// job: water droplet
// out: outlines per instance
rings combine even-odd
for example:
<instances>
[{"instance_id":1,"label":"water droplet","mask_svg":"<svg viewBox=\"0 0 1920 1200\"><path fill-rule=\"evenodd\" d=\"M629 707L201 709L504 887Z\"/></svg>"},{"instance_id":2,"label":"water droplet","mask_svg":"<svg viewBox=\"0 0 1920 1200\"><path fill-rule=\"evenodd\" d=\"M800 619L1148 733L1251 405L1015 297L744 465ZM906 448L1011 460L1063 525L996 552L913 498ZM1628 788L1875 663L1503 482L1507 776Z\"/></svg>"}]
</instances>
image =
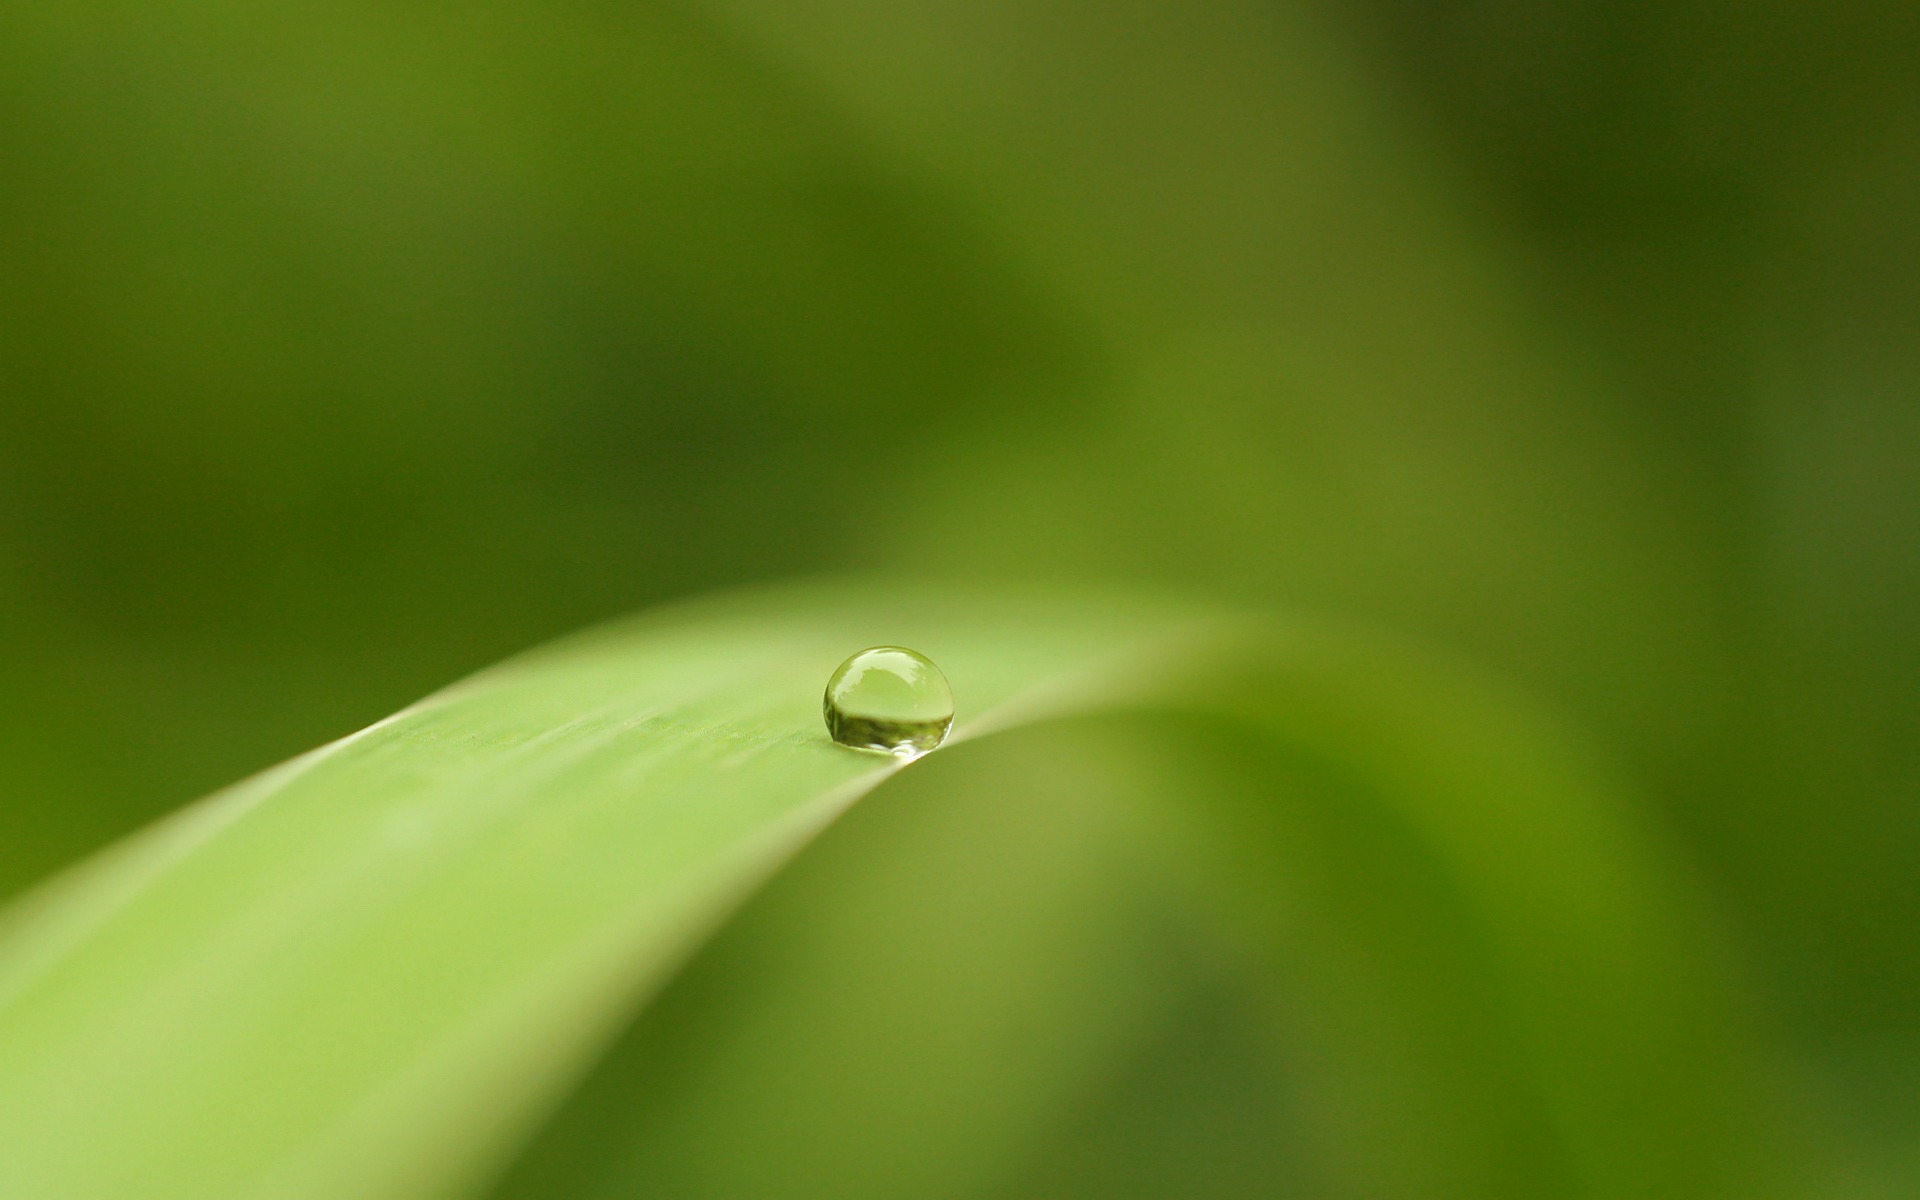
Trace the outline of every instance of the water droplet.
<instances>
[{"instance_id":1,"label":"water droplet","mask_svg":"<svg viewBox=\"0 0 1920 1200\"><path fill-rule=\"evenodd\" d=\"M948 734L954 718L954 703L947 679L931 660L912 650L893 645L868 648L847 659L829 678L823 704L825 722L834 741L853 748L881 751L912 758L938 747Z\"/></svg>"}]
</instances>

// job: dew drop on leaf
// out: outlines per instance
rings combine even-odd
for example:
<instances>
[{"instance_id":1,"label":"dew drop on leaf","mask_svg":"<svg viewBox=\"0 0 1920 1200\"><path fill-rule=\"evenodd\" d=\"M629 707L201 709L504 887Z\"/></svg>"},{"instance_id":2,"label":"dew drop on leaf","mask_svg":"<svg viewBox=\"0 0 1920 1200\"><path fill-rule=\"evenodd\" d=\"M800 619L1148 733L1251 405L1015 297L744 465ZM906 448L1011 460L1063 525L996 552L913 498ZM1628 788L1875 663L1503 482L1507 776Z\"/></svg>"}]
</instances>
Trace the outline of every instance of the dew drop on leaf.
<instances>
[{"instance_id":1,"label":"dew drop on leaf","mask_svg":"<svg viewBox=\"0 0 1920 1200\"><path fill-rule=\"evenodd\" d=\"M823 705L826 724L833 740L847 747L886 752L910 759L938 747L950 731L954 716L953 694L944 675L931 660L912 650L893 645L865 649L844 661L828 680Z\"/></svg>"}]
</instances>

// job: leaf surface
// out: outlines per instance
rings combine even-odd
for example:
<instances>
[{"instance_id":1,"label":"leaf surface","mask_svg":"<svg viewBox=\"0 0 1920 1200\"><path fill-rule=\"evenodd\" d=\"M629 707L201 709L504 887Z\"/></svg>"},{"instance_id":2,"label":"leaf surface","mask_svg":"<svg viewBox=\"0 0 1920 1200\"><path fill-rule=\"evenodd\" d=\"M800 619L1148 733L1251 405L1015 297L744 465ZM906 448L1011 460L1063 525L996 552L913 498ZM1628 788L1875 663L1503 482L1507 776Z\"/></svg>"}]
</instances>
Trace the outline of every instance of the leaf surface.
<instances>
[{"instance_id":1,"label":"leaf surface","mask_svg":"<svg viewBox=\"0 0 1920 1200\"><path fill-rule=\"evenodd\" d=\"M570 639L493 668L362 731L203 801L72 874L12 913L0 945L0 1193L21 1197L407 1197L468 1191L499 1169L673 973L761 884L852 803L904 769L898 761L831 745L819 719L820 687L843 656L870 643L910 644L943 666L960 703L954 741L906 771L932 770L968 740L1088 714L1128 714L1148 743L1192 725L1221 732L1218 787L1197 780L1168 811L1215 894L1215 915L1253 946L1287 944L1275 895L1353 917L1333 943L1385 961L1394 980L1346 988L1439 1050L1405 1072L1428 1104L1452 1087L1443 1067L1489 1053L1499 1062L1462 1085L1489 1162L1512 1157L1515 1123L1599 1194L1646 1194L1650 1179L1684 1180L1698 1195L1733 1190L1752 1130L1730 1098L1741 1037L1715 1027L1714 994L1684 961L1686 920L1622 807L1556 739L1420 657L1379 651L1345 634L1244 619L1176 602L855 582L752 592L662 611ZM1399 829L1438 884L1387 888L1408 913L1298 881L1360 863L1384 881L1379 834L1341 830L1349 810ZM1477 948L1465 967L1403 924L1422 896L1438 897L1446 930L1469 930ZM1304 766L1342 781L1282 797L1274 784ZM1451 1005L1471 1010L1478 1024L1431 1019Z\"/></svg>"}]
</instances>

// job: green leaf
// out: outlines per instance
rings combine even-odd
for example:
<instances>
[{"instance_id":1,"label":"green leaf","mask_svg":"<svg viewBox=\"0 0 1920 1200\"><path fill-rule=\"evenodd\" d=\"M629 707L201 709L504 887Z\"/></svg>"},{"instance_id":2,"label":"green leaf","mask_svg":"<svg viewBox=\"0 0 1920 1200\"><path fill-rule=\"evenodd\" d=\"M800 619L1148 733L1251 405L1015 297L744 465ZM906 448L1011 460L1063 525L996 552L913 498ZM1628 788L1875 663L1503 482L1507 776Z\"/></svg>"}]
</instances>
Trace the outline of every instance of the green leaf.
<instances>
[{"instance_id":1,"label":"green leaf","mask_svg":"<svg viewBox=\"0 0 1920 1200\"><path fill-rule=\"evenodd\" d=\"M1326 1102L1388 1165L1458 1194L1493 1181L1550 1177L1595 1195L1762 1195L1770 1127L1753 1041L1698 955L1700 930L1661 856L1623 804L1555 734L1449 667L1343 633L1153 600L856 583L734 595L587 633L486 671L376 725L204 801L70 875L14 913L0 940L0 1191L20 1198L409 1197L467 1193L496 1175L592 1069L603 1068L548 1128L560 1132L585 1100L644 1118L616 1045L648 1033L631 1018L770 876L858 799L890 780L991 799L970 823L974 839L907 839L952 889L1026 831L1036 879L1077 853L1071 832L1130 812L1202 916L1246 956L1258 1027L1317 1011L1305 1049L1340 1067L1346 1097ZM817 707L826 676L849 651L883 641L922 649L949 674L961 710L952 742L913 766L831 745ZM791 1057L808 1039L916 1029L911 1010L856 1023L782 987L776 973L758 994L796 1024L728 1087L710 1119L661 1151L724 1149L753 1130L728 1118L730 1100L792 1116ZM1056 921L1110 910L1127 892L1077 885L1005 919ZM896 872L845 904L916 911L931 884ZM1032 1005L1073 1025L1087 997L1040 974ZM1109 748L1084 759L1032 753L1052 743L1084 746L1088 721ZM979 1141L981 1126L933 1114L920 1123ZM1128 1041L1125 1021L1086 1054L1105 1062ZM1332 1151L1332 1174L1363 1187L1355 1154ZM982 1070L968 1102L993 1101L996 1073ZM1104 777L1125 806L1088 806ZM943 964L961 975L994 959L985 952ZM553 1162L558 1134L536 1144L528 1163ZM1051 1119L1040 1105L1019 1122L1028 1134ZM1128 755L1158 744L1170 755L1157 765ZM1063 815L1028 828L1019 812Z\"/></svg>"}]
</instances>

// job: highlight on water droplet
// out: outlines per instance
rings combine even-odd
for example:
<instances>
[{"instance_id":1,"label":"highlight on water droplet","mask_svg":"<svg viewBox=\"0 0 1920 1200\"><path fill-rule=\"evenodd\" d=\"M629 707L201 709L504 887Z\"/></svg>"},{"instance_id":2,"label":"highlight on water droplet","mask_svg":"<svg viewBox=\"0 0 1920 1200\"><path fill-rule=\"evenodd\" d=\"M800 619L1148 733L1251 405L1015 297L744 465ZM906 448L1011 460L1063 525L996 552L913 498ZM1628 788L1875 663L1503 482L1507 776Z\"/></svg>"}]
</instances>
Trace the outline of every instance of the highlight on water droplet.
<instances>
[{"instance_id":1,"label":"highlight on water droplet","mask_svg":"<svg viewBox=\"0 0 1920 1200\"><path fill-rule=\"evenodd\" d=\"M931 660L912 650L896 646L879 646L863 650L844 661L828 680L823 705L826 725L834 741L847 747L886 752L910 759L938 747L949 733L954 717L953 695L945 676Z\"/></svg>"}]
</instances>

